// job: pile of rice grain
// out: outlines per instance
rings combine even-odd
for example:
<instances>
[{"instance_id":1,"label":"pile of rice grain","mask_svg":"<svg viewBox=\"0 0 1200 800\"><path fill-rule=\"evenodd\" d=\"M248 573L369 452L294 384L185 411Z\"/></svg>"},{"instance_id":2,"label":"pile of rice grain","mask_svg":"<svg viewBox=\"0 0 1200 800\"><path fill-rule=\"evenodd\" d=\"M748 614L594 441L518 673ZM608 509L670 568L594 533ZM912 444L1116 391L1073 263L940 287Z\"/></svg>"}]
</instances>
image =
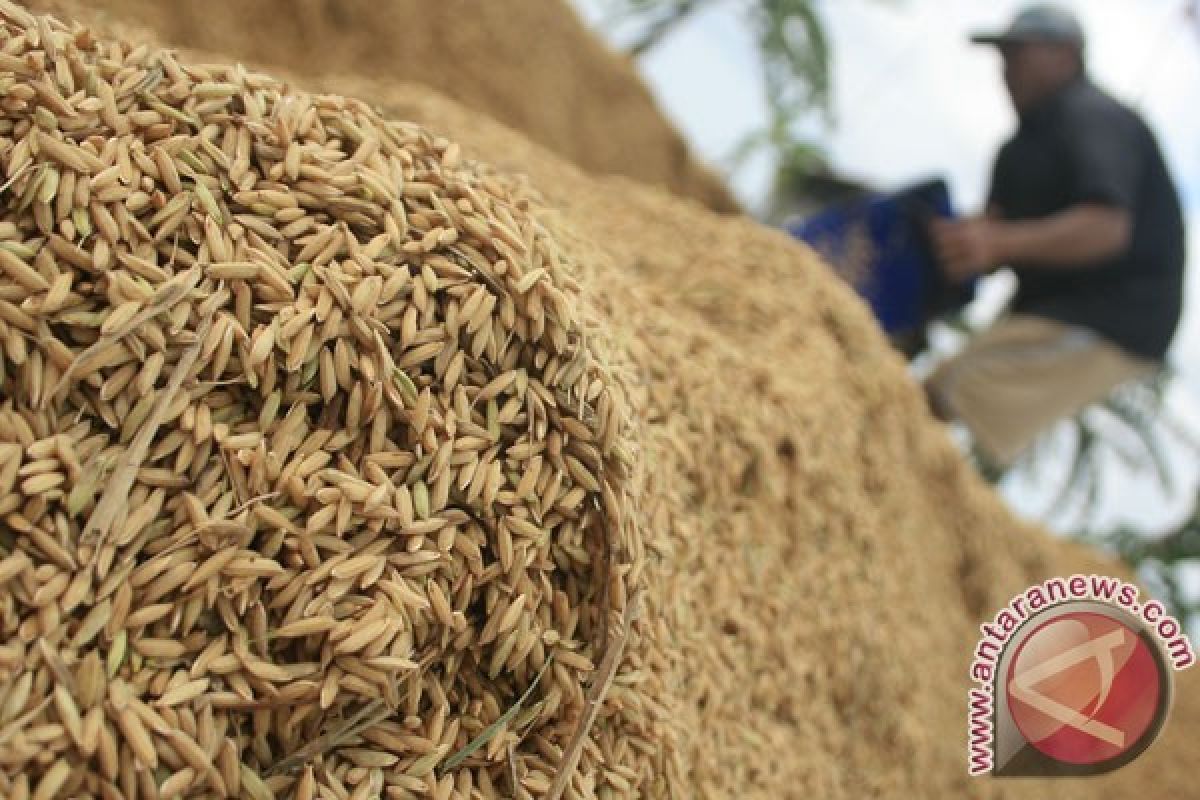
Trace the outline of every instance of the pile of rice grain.
<instances>
[{"instance_id":1,"label":"pile of rice grain","mask_svg":"<svg viewBox=\"0 0 1200 800\"><path fill-rule=\"evenodd\" d=\"M739 204L717 175L697 160L638 75L634 62L590 34L571 0L382 0L85 0L21 0L32 8L108 28L121 22L122 37L220 54L223 60L234 60L304 76L306 87L334 75L368 75L393 83L408 82L430 86L509 126L596 174L622 174L724 212L739 211Z\"/></svg>"},{"instance_id":2,"label":"pile of rice grain","mask_svg":"<svg viewBox=\"0 0 1200 800\"><path fill-rule=\"evenodd\" d=\"M641 471L626 387L530 191L462 159L458 147L413 125L386 122L359 101L300 93L240 67L185 67L169 52L102 39L0 0L0 163L5 189L0 204L0 795L10 798L298 797L612 797L665 794L677 776L653 628L637 618L646 563L642 516L633 500Z\"/></svg>"}]
</instances>

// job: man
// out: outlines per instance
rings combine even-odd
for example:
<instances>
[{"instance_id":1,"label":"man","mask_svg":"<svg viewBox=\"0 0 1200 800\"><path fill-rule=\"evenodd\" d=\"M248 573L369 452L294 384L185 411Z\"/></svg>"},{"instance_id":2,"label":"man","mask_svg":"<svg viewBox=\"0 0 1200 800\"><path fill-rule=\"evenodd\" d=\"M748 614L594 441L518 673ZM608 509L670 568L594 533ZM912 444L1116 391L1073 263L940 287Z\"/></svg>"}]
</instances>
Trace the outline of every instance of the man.
<instances>
[{"instance_id":1,"label":"man","mask_svg":"<svg viewBox=\"0 0 1200 800\"><path fill-rule=\"evenodd\" d=\"M1009 465L1042 430L1105 396L1124 382L1151 374L1161 366L1181 313L1185 229L1179 202L1155 138L1138 115L1092 84L1085 71L1083 30L1072 13L1052 5L1037 5L1019 14L1004 33L972 36L974 42L997 46L1003 59L1005 83L1019 119L1018 129L997 156L985 216L934 223L931 234L944 270L953 281L964 281L1002 266L1012 267L1019 285L1009 314L937 370L925 386L938 415L965 423L985 456L1000 466Z\"/></svg>"}]
</instances>

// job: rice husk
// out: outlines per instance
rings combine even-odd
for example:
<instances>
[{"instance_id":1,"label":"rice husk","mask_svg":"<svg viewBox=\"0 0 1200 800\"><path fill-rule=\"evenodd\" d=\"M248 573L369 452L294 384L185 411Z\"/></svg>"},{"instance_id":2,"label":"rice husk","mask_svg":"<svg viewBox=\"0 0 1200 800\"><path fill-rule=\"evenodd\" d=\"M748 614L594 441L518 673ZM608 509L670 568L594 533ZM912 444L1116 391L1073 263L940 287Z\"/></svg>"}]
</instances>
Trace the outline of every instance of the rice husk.
<instances>
[{"instance_id":1,"label":"rice husk","mask_svg":"<svg viewBox=\"0 0 1200 800\"><path fill-rule=\"evenodd\" d=\"M93 0L83 8L56 0L35 0L32 6L57 12L66 8L88 20L129 22L149 30L158 41L175 46L219 53L245 63L285 69L312 81L332 75L363 75L395 83L403 81L426 85L511 127L590 172L628 176L723 212L739 211L738 203L715 171L699 162L638 75L634 62L592 36L569 3L562 0L506 0L492 3L475 0L255 0L249 3L232 0Z\"/></svg>"},{"instance_id":2,"label":"rice husk","mask_svg":"<svg viewBox=\"0 0 1200 800\"><path fill-rule=\"evenodd\" d=\"M6 80L0 164L9 183L0 248L3 379L5 640L12 649L4 707L7 777L40 776L35 797L167 789L186 796L288 796L311 771L314 791L355 796L534 796L550 787L567 743L583 728L577 770L602 791L607 774L627 788L677 776L660 708L612 701L583 726L590 674L609 651L613 682L654 686L654 632L634 616L645 569L644 520L633 498L642 468L621 360L615 360L531 189L462 157L457 144L409 124L386 121L358 100L299 92L240 67L185 65L168 52L120 43L2 3ZM505 716L536 682L538 690L516 714ZM484 733L483 749L451 760ZM83 713L100 718L85 731Z\"/></svg>"},{"instance_id":3,"label":"rice husk","mask_svg":"<svg viewBox=\"0 0 1200 800\"><path fill-rule=\"evenodd\" d=\"M641 613L627 625L609 596L606 622L593 627L599 644L555 663L579 670L579 695L550 712L541 684L516 719L554 732L517 742L511 767L501 746L472 755L472 787L485 796L547 792L596 682L588 679L612 643L629 638L566 796L731 797L988 796L1187 796L1192 780L1185 765L1198 717L1193 682L1182 681L1175 712L1161 741L1121 773L1087 782L997 784L965 778L965 672L979 623L1031 580L1076 571L1122 572L1116 565L1015 522L972 474L925 413L919 395L861 307L806 250L745 220L719 220L625 181L590 179L492 123L422 90L348 81L340 87L454 136L466 153L529 171L559 216L530 195L527 213L542 223L564 262L563 284L592 328L587 342L607 387L623 393L630 419L624 433L634 464L626 482L630 564L641 564L615 582L579 582L620 587ZM302 793L318 782L334 797L351 794L341 776L392 779L394 796L460 796L462 776L438 777L438 748L410 762L403 776L387 760L394 718L368 703L278 775L238 736L220 746L215 763L227 787L239 778L248 795ZM20 644L12 687L21 730L69 743L71 726L28 674L70 686L73 655ZM114 763L117 786L137 784L136 759L109 759L104 741L133 752L141 705L100 728L94 768ZM179 727L197 742L223 718L245 719L245 710L221 708L210 691L206 712L179 715ZM427 595L429 626L452 638L456 623L436 585ZM161 781L208 781L172 745ZM201 652L217 675L268 669L257 660ZM56 758L47 755L23 773L1 772L13 787L56 776ZM94 696L95 670L84 656L71 690L77 703ZM170 567L138 574L138 590L174 591ZM38 562L70 563L73 552L38 534ZM510 704L537 678L526 669L495 694ZM410 716L417 729L439 724L432 703ZM68 596L42 566L41 598ZM256 504L287 538L290 519L271 516L276 497ZM106 614L127 618L132 601L118 590ZM64 630L78 637L85 615L59 611ZM101 705L106 712L131 701L120 691ZM463 614L482 641L485 617ZM118 631L108 657L131 649ZM585 472L568 464L564 474L586 482ZM494 703L488 722L512 707ZM349 482L338 490L361 494L365 488ZM551 691L557 665L542 674ZM411 491L414 510L429 498ZM496 376L472 384L484 392Z\"/></svg>"}]
</instances>

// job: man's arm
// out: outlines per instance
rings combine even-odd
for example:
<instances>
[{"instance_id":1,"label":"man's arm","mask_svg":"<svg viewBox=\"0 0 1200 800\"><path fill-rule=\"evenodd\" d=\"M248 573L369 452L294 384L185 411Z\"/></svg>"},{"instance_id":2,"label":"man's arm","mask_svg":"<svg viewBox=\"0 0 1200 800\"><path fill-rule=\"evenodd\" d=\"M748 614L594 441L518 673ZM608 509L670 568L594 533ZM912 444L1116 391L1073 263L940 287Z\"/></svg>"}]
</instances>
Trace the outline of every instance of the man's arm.
<instances>
[{"instance_id":1,"label":"man's arm","mask_svg":"<svg viewBox=\"0 0 1200 800\"><path fill-rule=\"evenodd\" d=\"M1132 238L1132 215L1123 208L1094 204L1081 204L1039 220L997 223L995 234L1000 263L1040 264L1049 269L1069 268L1090 265L1119 256L1130 246Z\"/></svg>"},{"instance_id":2,"label":"man's arm","mask_svg":"<svg viewBox=\"0 0 1200 800\"><path fill-rule=\"evenodd\" d=\"M1036 265L1049 270L1067 270L1084 268L1117 256L1130 246L1132 235L1132 217L1128 211L1120 207L1096 204L1080 204L1041 219L1018 221L1004 221L988 216L956 221L937 220L930 229L940 261L950 277L964 279L1013 262L1028 266Z\"/></svg>"}]
</instances>

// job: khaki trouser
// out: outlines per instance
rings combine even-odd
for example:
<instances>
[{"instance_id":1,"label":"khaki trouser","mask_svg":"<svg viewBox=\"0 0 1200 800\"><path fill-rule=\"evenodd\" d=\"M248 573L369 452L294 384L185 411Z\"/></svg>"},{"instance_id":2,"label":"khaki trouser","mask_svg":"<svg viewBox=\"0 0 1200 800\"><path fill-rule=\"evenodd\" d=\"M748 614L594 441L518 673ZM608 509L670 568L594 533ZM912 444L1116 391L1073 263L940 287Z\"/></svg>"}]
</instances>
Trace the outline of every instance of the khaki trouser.
<instances>
[{"instance_id":1,"label":"khaki trouser","mask_svg":"<svg viewBox=\"0 0 1200 800\"><path fill-rule=\"evenodd\" d=\"M1046 429L1102 398L1127 381L1148 376L1159 368L1159 364L1130 354L1090 330L1031 315L1014 314L1004 318L969 343L964 351L940 366L927 381L926 388L939 411L966 424L984 455L999 465L1009 465Z\"/></svg>"}]
</instances>

